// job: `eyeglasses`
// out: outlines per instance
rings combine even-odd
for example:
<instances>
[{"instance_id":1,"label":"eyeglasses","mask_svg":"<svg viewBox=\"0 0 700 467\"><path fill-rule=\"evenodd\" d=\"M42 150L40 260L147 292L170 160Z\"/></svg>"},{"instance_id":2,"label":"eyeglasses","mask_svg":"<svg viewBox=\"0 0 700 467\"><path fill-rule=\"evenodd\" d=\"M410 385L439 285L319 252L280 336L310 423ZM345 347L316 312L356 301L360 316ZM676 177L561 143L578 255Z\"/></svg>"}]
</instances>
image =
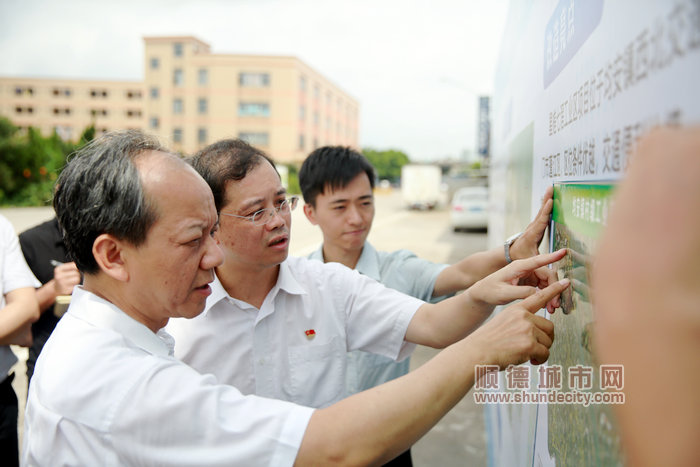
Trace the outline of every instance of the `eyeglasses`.
<instances>
[{"instance_id":1,"label":"eyeglasses","mask_svg":"<svg viewBox=\"0 0 700 467\"><path fill-rule=\"evenodd\" d=\"M267 208L259 210L249 216L242 216L228 213L220 212L220 215L223 215L238 218L245 219L257 226L266 225L273 218L276 213L285 213L290 212L296 208L299 198L298 196L293 196L283 200L276 208Z\"/></svg>"}]
</instances>

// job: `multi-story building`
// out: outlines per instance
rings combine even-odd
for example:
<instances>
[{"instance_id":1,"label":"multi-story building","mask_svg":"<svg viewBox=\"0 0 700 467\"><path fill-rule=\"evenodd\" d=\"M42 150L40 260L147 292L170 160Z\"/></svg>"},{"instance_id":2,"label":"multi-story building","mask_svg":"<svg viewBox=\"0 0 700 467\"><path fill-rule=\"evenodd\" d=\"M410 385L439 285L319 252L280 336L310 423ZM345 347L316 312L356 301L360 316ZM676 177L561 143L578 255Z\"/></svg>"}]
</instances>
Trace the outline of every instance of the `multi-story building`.
<instances>
[{"instance_id":1,"label":"multi-story building","mask_svg":"<svg viewBox=\"0 0 700 467\"><path fill-rule=\"evenodd\" d=\"M145 128L145 121L143 117L143 83L139 82L25 78L16 78L0 77L0 114L8 118L17 126L23 129L32 126L49 135L54 130L65 140L76 140L89 124L94 124L98 132L119 128L124 129L138 129Z\"/></svg>"},{"instance_id":2,"label":"multi-story building","mask_svg":"<svg viewBox=\"0 0 700 467\"><path fill-rule=\"evenodd\" d=\"M357 101L296 57L278 56L211 54L209 45L194 37L145 37L144 82L99 81L0 77L0 113L22 128L34 125L46 133L56 130L65 139L75 139L85 127L93 122L99 132L115 129L138 128L157 135L170 147L185 154L195 153L199 148L222 138L239 137L263 149L279 162L300 162L311 151L321 145L334 144L358 146L359 107Z\"/></svg>"}]
</instances>

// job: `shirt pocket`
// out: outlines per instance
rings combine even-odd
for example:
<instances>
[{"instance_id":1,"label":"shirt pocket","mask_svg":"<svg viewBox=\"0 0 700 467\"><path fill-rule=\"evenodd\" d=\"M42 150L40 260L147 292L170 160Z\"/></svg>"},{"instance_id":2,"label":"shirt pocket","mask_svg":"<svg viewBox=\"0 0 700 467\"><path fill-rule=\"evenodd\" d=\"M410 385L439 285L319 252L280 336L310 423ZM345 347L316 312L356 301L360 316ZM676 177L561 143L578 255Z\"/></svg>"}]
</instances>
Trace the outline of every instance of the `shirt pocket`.
<instances>
[{"instance_id":1,"label":"shirt pocket","mask_svg":"<svg viewBox=\"0 0 700 467\"><path fill-rule=\"evenodd\" d=\"M289 384L286 390L290 401L309 407L320 408L328 406L340 400L346 396L345 386L346 364L346 351L344 343L339 339L334 339L328 343L291 346L288 350L290 375Z\"/></svg>"}]
</instances>

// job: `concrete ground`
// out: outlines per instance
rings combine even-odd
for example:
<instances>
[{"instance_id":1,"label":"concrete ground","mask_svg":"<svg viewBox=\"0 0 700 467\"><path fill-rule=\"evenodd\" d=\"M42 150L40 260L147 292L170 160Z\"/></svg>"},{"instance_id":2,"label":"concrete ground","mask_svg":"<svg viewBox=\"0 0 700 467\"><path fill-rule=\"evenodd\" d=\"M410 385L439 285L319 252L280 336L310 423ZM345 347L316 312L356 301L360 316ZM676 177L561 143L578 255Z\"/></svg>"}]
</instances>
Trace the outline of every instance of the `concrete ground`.
<instances>
[{"instance_id":1,"label":"concrete ground","mask_svg":"<svg viewBox=\"0 0 700 467\"><path fill-rule=\"evenodd\" d=\"M404 209L398 191L378 192L376 196L376 217L369 239L378 250L409 249L421 257L435 262L454 263L472 253L486 249L486 232L453 232L449 225L449 212L444 206L432 211L411 211ZM468 465L477 466L487 464L486 441L482 408L473 403L471 391L461 402L412 448L413 458L415 467L441 466L448 467ZM294 255L306 255L318 247L322 240L321 231L306 220L301 209L297 208L293 214L292 237L290 252ZM8 218L19 232L50 218L53 214L52 208L20 208L14 209L0 208L0 214ZM22 413L26 394L26 379L24 365L26 358L26 349L13 347L20 360L15 369L16 377L13 384L20 400ZM419 367L438 352L433 349L419 346L412 356L411 369ZM19 422L21 428L23 419L21 415Z\"/></svg>"}]
</instances>

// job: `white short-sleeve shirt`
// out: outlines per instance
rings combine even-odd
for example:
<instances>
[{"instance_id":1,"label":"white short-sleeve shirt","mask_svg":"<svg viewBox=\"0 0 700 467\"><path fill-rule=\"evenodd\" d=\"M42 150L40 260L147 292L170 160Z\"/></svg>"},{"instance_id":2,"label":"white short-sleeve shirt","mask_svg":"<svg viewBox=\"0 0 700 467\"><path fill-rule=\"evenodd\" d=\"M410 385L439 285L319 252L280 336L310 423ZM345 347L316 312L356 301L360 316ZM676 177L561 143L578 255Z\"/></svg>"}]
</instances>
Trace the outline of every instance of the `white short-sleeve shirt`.
<instances>
[{"instance_id":1,"label":"white short-sleeve shirt","mask_svg":"<svg viewBox=\"0 0 700 467\"><path fill-rule=\"evenodd\" d=\"M237 387L241 392L290 401L312 407L326 407L346 397L345 382L347 367L346 352L359 348L396 360L407 358L416 346L404 341L408 325L415 312L424 302L387 288L375 281L339 264L328 264L304 258L289 258L281 264L277 283L268 294L259 310L248 303L229 297L217 279L212 285L213 292L208 298L205 312L193 320L172 319L166 328L176 339L175 355L202 373L212 373L223 382Z\"/></svg>"},{"instance_id":2,"label":"white short-sleeve shirt","mask_svg":"<svg viewBox=\"0 0 700 467\"><path fill-rule=\"evenodd\" d=\"M6 304L5 294L14 290L27 287L40 287L41 283L36 279L28 266L20 248L17 236L12 225L4 216L0 216L0 313ZM8 372L17 359L9 346L0 346L0 382L5 378Z\"/></svg>"},{"instance_id":3,"label":"white short-sleeve shirt","mask_svg":"<svg viewBox=\"0 0 700 467\"><path fill-rule=\"evenodd\" d=\"M276 466L293 464L313 410L286 402L242 395L236 388L218 384L213 376L200 374L172 356L173 339L162 330L155 334L108 302L76 286L68 313L62 318L39 357L29 391L26 413L22 465L97 465L110 466L133 465L225 465Z\"/></svg>"},{"instance_id":4,"label":"white short-sleeve shirt","mask_svg":"<svg viewBox=\"0 0 700 467\"><path fill-rule=\"evenodd\" d=\"M424 301L440 301L448 296L433 298L433 292L438 275L449 265L430 262L418 257L413 253L404 249L391 252L377 251L369 242L365 242L362 252L355 268L360 273L380 282L390 288ZM409 372L410 361L408 358L398 362L380 355L357 350L349 353L346 386L348 395L363 391L399 377ZM308 258L324 261L322 246L311 254Z\"/></svg>"}]
</instances>

